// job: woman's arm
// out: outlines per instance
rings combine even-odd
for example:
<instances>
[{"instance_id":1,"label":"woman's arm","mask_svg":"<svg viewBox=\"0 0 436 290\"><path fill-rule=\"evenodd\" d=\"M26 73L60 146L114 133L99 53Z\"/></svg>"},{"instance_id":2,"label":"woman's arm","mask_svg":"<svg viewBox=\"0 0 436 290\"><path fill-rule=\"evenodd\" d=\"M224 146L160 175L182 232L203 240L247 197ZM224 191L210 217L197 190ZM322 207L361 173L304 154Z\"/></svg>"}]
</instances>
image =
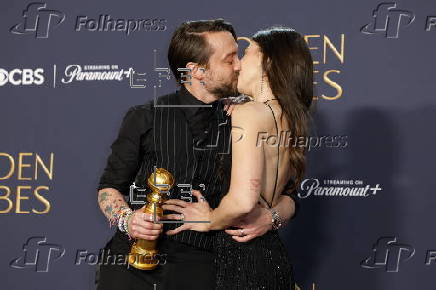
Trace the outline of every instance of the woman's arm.
<instances>
[{"instance_id":1,"label":"woman's arm","mask_svg":"<svg viewBox=\"0 0 436 290\"><path fill-rule=\"evenodd\" d=\"M268 231L272 229L272 214L270 210L263 206L259 205L241 220L241 222L232 225L239 229L226 229L225 232L230 235L231 235L233 239L239 242L248 242L256 237L264 235ZM282 226L285 225L294 214L295 210L295 204L292 198L287 195L281 195L278 200L277 204L274 208L278 213L282 221ZM244 234L245 235L241 236L241 228Z\"/></svg>"},{"instance_id":2,"label":"woman's arm","mask_svg":"<svg viewBox=\"0 0 436 290\"><path fill-rule=\"evenodd\" d=\"M240 135L240 130L237 131L238 136L232 136L232 158L231 181L229 191L223 198L217 208L210 213L210 230L216 230L223 229L233 224L235 220L252 211L255 207L260 195L261 189L261 183L264 172L264 159L263 142L257 142L258 133L266 131L268 120L265 113L265 106L262 104L251 102L240 106L236 106L232 114L232 127L242 128L242 139Z\"/></svg>"},{"instance_id":3,"label":"woman's arm","mask_svg":"<svg viewBox=\"0 0 436 290\"><path fill-rule=\"evenodd\" d=\"M282 226L286 225L293 215L294 215L295 211L295 204L294 200L290 197L285 195L281 195L278 200L277 204L274 208L278 213L282 222Z\"/></svg>"},{"instance_id":4,"label":"woman's arm","mask_svg":"<svg viewBox=\"0 0 436 290\"><path fill-rule=\"evenodd\" d=\"M191 222L185 223L176 229L167 231L167 235L173 235L185 230L206 231L224 229L238 222L239 218L245 216L255 208L260 196L261 188L261 183L264 172L264 153L262 145L263 142L257 142L258 134L262 132L268 132L268 129L274 125L269 117L267 109L262 103L249 102L242 105L235 106L232 113L232 127L238 128L232 138L232 164L230 185L228 193L224 196L219 205L214 211L210 208L208 202L204 200L200 192L196 190L192 190L192 194L200 201L191 203L176 199L170 199L163 204L163 209L177 212L179 214L169 214L164 216L165 219L194 221L203 221L198 223ZM284 200L280 205L284 207L289 203ZM284 211L290 213L289 208Z\"/></svg>"}]
</instances>

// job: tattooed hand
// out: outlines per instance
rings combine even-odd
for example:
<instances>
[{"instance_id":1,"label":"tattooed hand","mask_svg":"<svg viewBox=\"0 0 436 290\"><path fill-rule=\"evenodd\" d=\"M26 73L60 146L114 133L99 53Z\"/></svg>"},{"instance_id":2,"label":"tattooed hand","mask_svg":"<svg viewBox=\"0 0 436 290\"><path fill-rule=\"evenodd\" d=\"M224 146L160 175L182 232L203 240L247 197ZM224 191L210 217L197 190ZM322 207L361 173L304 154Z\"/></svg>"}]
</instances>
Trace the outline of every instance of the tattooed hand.
<instances>
[{"instance_id":1,"label":"tattooed hand","mask_svg":"<svg viewBox=\"0 0 436 290\"><path fill-rule=\"evenodd\" d=\"M153 215L143 213L145 206L133 212L132 216L128 219L128 233L131 237L149 240L155 240L163 230L163 224L153 222ZM100 208L103 213L108 219L112 225L121 207L128 207L128 205L124 199L122 194L117 190L112 188L103 188L98 193L98 200Z\"/></svg>"}]
</instances>

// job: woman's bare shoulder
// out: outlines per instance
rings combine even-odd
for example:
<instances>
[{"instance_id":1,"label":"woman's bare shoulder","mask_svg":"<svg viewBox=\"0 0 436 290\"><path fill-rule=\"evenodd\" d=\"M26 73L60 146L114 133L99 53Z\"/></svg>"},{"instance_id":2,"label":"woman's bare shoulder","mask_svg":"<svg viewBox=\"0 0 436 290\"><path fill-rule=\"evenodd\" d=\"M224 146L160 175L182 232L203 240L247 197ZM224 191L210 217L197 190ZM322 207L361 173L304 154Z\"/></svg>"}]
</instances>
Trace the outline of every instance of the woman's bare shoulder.
<instances>
[{"instance_id":1,"label":"woman's bare shoulder","mask_svg":"<svg viewBox=\"0 0 436 290\"><path fill-rule=\"evenodd\" d=\"M252 101L250 102L243 103L235 106L232 112L232 119L240 122L257 124L257 126L268 127L272 124L271 113L270 109L268 108L266 104L260 102Z\"/></svg>"}]
</instances>

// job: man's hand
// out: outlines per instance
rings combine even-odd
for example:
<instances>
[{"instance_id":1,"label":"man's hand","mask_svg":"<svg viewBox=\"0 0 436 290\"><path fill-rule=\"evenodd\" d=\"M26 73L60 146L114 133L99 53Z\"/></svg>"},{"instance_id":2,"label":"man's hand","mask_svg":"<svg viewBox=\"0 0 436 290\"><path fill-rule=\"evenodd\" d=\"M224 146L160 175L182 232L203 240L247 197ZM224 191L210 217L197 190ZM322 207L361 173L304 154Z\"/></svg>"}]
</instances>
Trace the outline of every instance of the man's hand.
<instances>
[{"instance_id":1,"label":"man's hand","mask_svg":"<svg viewBox=\"0 0 436 290\"><path fill-rule=\"evenodd\" d=\"M226 228L225 232L230 235L231 235L233 239L239 242L246 242L251 240L256 237L264 235L266 232L272 228L272 216L269 210L263 205L258 203L254 209L249 213L242 218L240 221L233 226L239 228L235 230L227 229ZM243 236L241 236L241 231L242 229Z\"/></svg>"},{"instance_id":2,"label":"man's hand","mask_svg":"<svg viewBox=\"0 0 436 290\"><path fill-rule=\"evenodd\" d=\"M148 240L156 240L163 231L163 223L155 223L153 220L153 214L144 213L145 204L144 207L134 211L129 219L128 224L128 232L130 236L134 238L138 238ZM156 217L157 221L160 218Z\"/></svg>"}]
</instances>

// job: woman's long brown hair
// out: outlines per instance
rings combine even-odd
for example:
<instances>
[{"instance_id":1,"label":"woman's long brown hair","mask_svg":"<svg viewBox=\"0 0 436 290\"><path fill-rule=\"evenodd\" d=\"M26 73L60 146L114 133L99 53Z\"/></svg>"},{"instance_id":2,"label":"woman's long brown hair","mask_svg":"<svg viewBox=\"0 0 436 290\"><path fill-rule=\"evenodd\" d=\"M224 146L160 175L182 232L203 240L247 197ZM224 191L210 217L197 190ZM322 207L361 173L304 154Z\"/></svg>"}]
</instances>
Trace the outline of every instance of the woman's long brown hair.
<instances>
[{"instance_id":1,"label":"woman's long brown hair","mask_svg":"<svg viewBox=\"0 0 436 290\"><path fill-rule=\"evenodd\" d=\"M263 55L262 66L265 72L273 94L278 100L284 113L286 114L290 130L291 143L289 144L290 152L291 165L295 172L295 182L290 190L292 191L298 187L304 177L306 167L305 162L306 146L299 146L301 138L304 138L304 145L309 137L310 108L313 97L313 60L309 49L303 37L292 29L285 27L272 27L265 30L260 31L254 34L252 38L259 46ZM290 146L296 141L297 146Z\"/></svg>"}]
</instances>

